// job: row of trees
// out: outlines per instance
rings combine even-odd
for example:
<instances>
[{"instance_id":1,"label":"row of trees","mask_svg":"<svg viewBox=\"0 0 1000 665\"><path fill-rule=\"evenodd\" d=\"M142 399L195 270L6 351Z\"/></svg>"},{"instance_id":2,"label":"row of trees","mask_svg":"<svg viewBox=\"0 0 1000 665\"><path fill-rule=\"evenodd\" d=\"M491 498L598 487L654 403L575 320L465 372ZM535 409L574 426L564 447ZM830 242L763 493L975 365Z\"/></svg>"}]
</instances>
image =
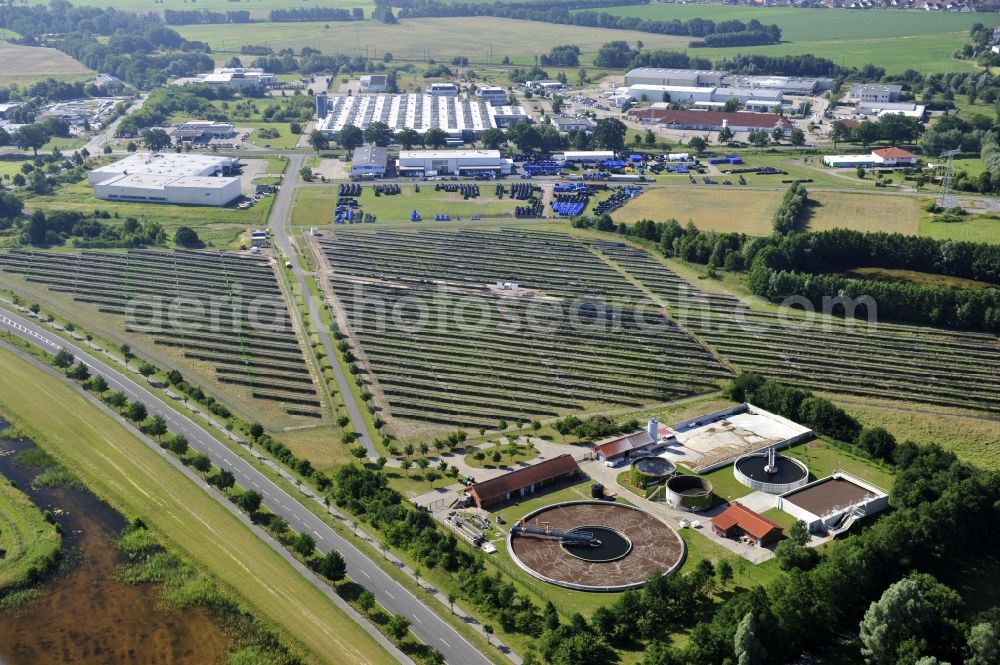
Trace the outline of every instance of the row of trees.
<instances>
[{"instance_id":1,"label":"row of trees","mask_svg":"<svg viewBox=\"0 0 1000 665\"><path fill-rule=\"evenodd\" d=\"M921 126L917 118L894 114L886 114L874 121L864 120L851 127L840 121L832 122L831 131L831 138L835 144L846 141L861 143L865 147L879 141L885 141L892 145L912 142L918 137L921 131ZM935 156L940 153L931 153Z\"/></svg>"},{"instance_id":2,"label":"row of trees","mask_svg":"<svg viewBox=\"0 0 1000 665\"><path fill-rule=\"evenodd\" d=\"M359 21L364 20L364 12L362 8L347 9L343 8L317 7L310 8L298 7L271 10L269 14L269 21L274 22L323 21Z\"/></svg>"},{"instance_id":3,"label":"row of trees","mask_svg":"<svg viewBox=\"0 0 1000 665\"><path fill-rule=\"evenodd\" d=\"M794 181L784 195L781 203L775 212L772 221L773 227L776 233L783 235L799 230L802 224L806 207L808 203L808 193L804 185Z\"/></svg>"},{"instance_id":4,"label":"row of trees","mask_svg":"<svg viewBox=\"0 0 1000 665\"><path fill-rule=\"evenodd\" d=\"M214 24L223 24L227 23L242 24L251 22L250 12L246 10L241 10L221 12L217 12L206 10L181 10L163 9L164 22L169 25Z\"/></svg>"}]
</instances>

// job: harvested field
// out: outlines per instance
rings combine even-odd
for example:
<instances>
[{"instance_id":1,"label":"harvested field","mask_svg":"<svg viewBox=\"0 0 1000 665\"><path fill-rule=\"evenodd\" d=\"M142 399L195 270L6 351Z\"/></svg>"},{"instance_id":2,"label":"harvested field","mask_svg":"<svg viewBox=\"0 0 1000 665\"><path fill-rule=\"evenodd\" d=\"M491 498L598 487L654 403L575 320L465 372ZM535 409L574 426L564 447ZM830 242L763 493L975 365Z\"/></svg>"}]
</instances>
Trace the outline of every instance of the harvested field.
<instances>
[{"instance_id":1,"label":"harvested field","mask_svg":"<svg viewBox=\"0 0 1000 665\"><path fill-rule=\"evenodd\" d=\"M313 378L287 311L284 297L268 259L232 254L184 251L166 252L135 250L120 254L93 252L66 254L15 251L0 254L0 270L23 275L29 283L37 283L123 321L125 333L150 336L155 344L178 350L190 364L211 366L217 384L237 389L238 394L278 404L286 414L316 418L321 416L321 405Z\"/></svg>"},{"instance_id":2,"label":"harvested field","mask_svg":"<svg viewBox=\"0 0 1000 665\"><path fill-rule=\"evenodd\" d=\"M615 221L630 223L643 219L659 221L675 217L682 225L691 220L699 229L721 232L737 232L760 236L771 235L773 215L780 203L783 190L770 191L725 187L702 187L692 188L651 188L614 214ZM846 228L864 231L884 231L918 235L920 231L920 217L919 202L916 198L881 194L810 191L807 227L811 232L837 228Z\"/></svg>"},{"instance_id":3,"label":"harvested field","mask_svg":"<svg viewBox=\"0 0 1000 665\"><path fill-rule=\"evenodd\" d=\"M0 85L8 85L12 83L29 83L51 77L61 80L83 80L94 73L66 54L54 48L20 46L0 41L0 60L4 65L0 70Z\"/></svg>"},{"instance_id":4,"label":"harvested field","mask_svg":"<svg viewBox=\"0 0 1000 665\"><path fill-rule=\"evenodd\" d=\"M730 373L612 266L602 260L587 243L564 234L513 230L405 231L337 230L332 236L318 241L326 281L340 325L349 333L353 352L390 418L441 425L493 428L502 420L519 422L602 406L639 406L715 390ZM496 282L517 282L517 291L496 288Z\"/></svg>"},{"instance_id":5,"label":"harvested field","mask_svg":"<svg viewBox=\"0 0 1000 665\"><path fill-rule=\"evenodd\" d=\"M817 314L812 321L799 315L753 310L735 297L701 291L642 250L633 247L607 245L603 251L669 305L672 318L740 370L752 370L807 389L845 395L891 399L905 394L910 401L983 411L1000 412L1000 345L994 335L951 331L925 327L882 323L874 325Z\"/></svg>"}]
</instances>

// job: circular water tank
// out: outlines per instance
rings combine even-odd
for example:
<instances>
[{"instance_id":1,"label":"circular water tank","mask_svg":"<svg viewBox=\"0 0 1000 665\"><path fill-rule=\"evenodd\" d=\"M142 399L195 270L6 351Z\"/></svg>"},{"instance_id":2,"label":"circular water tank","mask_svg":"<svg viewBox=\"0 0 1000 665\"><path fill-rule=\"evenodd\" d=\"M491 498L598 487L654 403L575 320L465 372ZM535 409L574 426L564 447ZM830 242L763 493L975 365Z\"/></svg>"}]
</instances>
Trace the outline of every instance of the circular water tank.
<instances>
[{"instance_id":1,"label":"circular water tank","mask_svg":"<svg viewBox=\"0 0 1000 665\"><path fill-rule=\"evenodd\" d=\"M797 459L781 455L775 455L775 469L768 469L768 453L754 453L740 457L734 464L734 476L741 483L756 490L774 494L782 494L798 488L808 483L809 475L807 467Z\"/></svg>"},{"instance_id":2,"label":"circular water tank","mask_svg":"<svg viewBox=\"0 0 1000 665\"><path fill-rule=\"evenodd\" d=\"M694 511L701 511L710 508L713 502L713 486L708 480L699 476L683 475L676 475L666 480L666 497L667 503L676 508Z\"/></svg>"},{"instance_id":3,"label":"circular water tank","mask_svg":"<svg viewBox=\"0 0 1000 665\"><path fill-rule=\"evenodd\" d=\"M636 459L632 462L630 472L630 481L634 486L642 488L661 483L674 474L676 470L675 465L667 459L656 456L644 456Z\"/></svg>"}]
</instances>

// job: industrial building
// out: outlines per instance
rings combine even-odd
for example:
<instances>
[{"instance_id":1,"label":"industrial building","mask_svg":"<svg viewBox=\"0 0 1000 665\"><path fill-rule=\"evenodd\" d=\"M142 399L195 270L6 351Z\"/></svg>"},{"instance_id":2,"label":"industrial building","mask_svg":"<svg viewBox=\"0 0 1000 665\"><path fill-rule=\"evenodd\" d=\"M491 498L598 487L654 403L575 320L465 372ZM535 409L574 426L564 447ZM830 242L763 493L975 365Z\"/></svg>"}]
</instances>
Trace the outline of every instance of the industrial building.
<instances>
[{"instance_id":1,"label":"industrial building","mask_svg":"<svg viewBox=\"0 0 1000 665\"><path fill-rule=\"evenodd\" d=\"M654 419L648 419L647 428L627 435L614 438L596 445L593 450L594 457L599 461L615 464L655 448L673 439L674 435L673 430L659 423Z\"/></svg>"},{"instance_id":2,"label":"industrial building","mask_svg":"<svg viewBox=\"0 0 1000 665\"><path fill-rule=\"evenodd\" d=\"M459 95L460 89L455 83L433 83L426 88L426 94L434 96L442 96L455 97Z\"/></svg>"},{"instance_id":3,"label":"industrial building","mask_svg":"<svg viewBox=\"0 0 1000 665\"><path fill-rule=\"evenodd\" d=\"M863 103L874 103L897 102L903 87L897 84L869 83L852 85L848 97L849 99L859 101Z\"/></svg>"},{"instance_id":4,"label":"industrial building","mask_svg":"<svg viewBox=\"0 0 1000 665\"><path fill-rule=\"evenodd\" d=\"M229 138L235 135L235 129L233 124L210 121L193 120L182 123L169 133L177 141L195 141L218 138Z\"/></svg>"},{"instance_id":5,"label":"industrial building","mask_svg":"<svg viewBox=\"0 0 1000 665\"><path fill-rule=\"evenodd\" d=\"M620 88L614 91L613 96L618 99L630 99L634 101L650 101L655 102L668 101L673 104L680 104L693 107L722 108L728 100L736 99L740 106L749 110L772 110L783 105L783 93L779 90L739 87L698 87L663 85L636 84L625 88Z\"/></svg>"},{"instance_id":6,"label":"industrial building","mask_svg":"<svg viewBox=\"0 0 1000 665\"><path fill-rule=\"evenodd\" d=\"M240 164L237 158L211 155L167 153L137 153L111 164L91 170L88 177L97 198L105 200L167 203L187 205L224 206L241 195L241 178L234 176Z\"/></svg>"},{"instance_id":7,"label":"industrial building","mask_svg":"<svg viewBox=\"0 0 1000 665\"><path fill-rule=\"evenodd\" d=\"M658 125L672 129L707 131L720 131L724 126L735 132L765 131L770 133L779 128L787 137L794 125L785 117L775 114L744 112L728 112L659 109L644 109L629 112L628 116L629 120Z\"/></svg>"},{"instance_id":8,"label":"industrial building","mask_svg":"<svg viewBox=\"0 0 1000 665\"><path fill-rule=\"evenodd\" d=\"M640 84L663 86L701 87L719 87L728 75L725 71L661 68L636 68L628 72L625 76L624 82L627 87Z\"/></svg>"},{"instance_id":9,"label":"industrial building","mask_svg":"<svg viewBox=\"0 0 1000 665\"><path fill-rule=\"evenodd\" d=\"M508 158L502 158L499 150L445 150L441 151L427 150L402 150L397 163L397 170L400 175L419 176L491 174L500 175L507 175L513 172L513 161Z\"/></svg>"},{"instance_id":10,"label":"industrial building","mask_svg":"<svg viewBox=\"0 0 1000 665\"><path fill-rule=\"evenodd\" d=\"M5 102L0 104L0 119L6 120L9 113L24 105L20 102Z\"/></svg>"},{"instance_id":11,"label":"industrial building","mask_svg":"<svg viewBox=\"0 0 1000 665\"><path fill-rule=\"evenodd\" d=\"M751 540L758 546L763 546L780 540L783 534L783 528L776 523L748 508L738 503L732 503L727 509L711 519L711 527L713 532L723 538L747 538Z\"/></svg>"},{"instance_id":12,"label":"industrial building","mask_svg":"<svg viewBox=\"0 0 1000 665\"><path fill-rule=\"evenodd\" d=\"M360 88L361 92L372 93L383 93L387 91L387 75L382 74L360 76Z\"/></svg>"},{"instance_id":13,"label":"industrial building","mask_svg":"<svg viewBox=\"0 0 1000 665\"><path fill-rule=\"evenodd\" d=\"M539 92L548 93L559 92L566 89L566 85L557 80L539 80L535 81L526 81L524 85L527 89Z\"/></svg>"},{"instance_id":14,"label":"industrial building","mask_svg":"<svg viewBox=\"0 0 1000 665\"><path fill-rule=\"evenodd\" d=\"M830 476L813 482L780 496L777 507L792 516L805 522L810 531L835 535L847 530L858 520L882 511L888 506L888 493L882 488L842 471L836 471Z\"/></svg>"},{"instance_id":15,"label":"industrial building","mask_svg":"<svg viewBox=\"0 0 1000 665\"><path fill-rule=\"evenodd\" d=\"M503 106L508 105L509 96L507 90L498 86L487 86L476 89L476 96L486 101L495 106Z\"/></svg>"},{"instance_id":16,"label":"industrial building","mask_svg":"<svg viewBox=\"0 0 1000 665\"><path fill-rule=\"evenodd\" d=\"M920 121L923 121L926 115L926 106L913 103L899 102L862 102L855 108L855 115L860 116L872 116L879 118L888 114L903 115L903 116L916 118Z\"/></svg>"},{"instance_id":17,"label":"industrial building","mask_svg":"<svg viewBox=\"0 0 1000 665\"><path fill-rule=\"evenodd\" d=\"M602 162L615 159L615 153L612 151L566 151L565 153L556 156L562 161L578 163L591 163Z\"/></svg>"},{"instance_id":18,"label":"industrial building","mask_svg":"<svg viewBox=\"0 0 1000 665\"><path fill-rule=\"evenodd\" d=\"M550 118L551 124L555 126L560 132L568 133L574 131L587 133L591 133L597 124L591 118L584 116L575 117L559 116L554 116Z\"/></svg>"},{"instance_id":19,"label":"industrial building","mask_svg":"<svg viewBox=\"0 0 1000 665\"><path fill-rule=\"evenodd\" d=\"M388 157L386 148L373 145L364 145L354 150L351 163L351 178L374 177L384 177L387 169Z\"/></svg>"},{"instance_id":20,"label":"industrial building","mask_svg":"<svg viewBox=\"0 0 1000 665\"><path fill-rule=\"evenodd\" d=\"M371 122L380 121L395 130L410 128L422 133L433 128L443 129L454 142L474 140L487 130L513 122L527 120L528 116L521 107L495 107L481 99L466 99L458 97L415 94L392 94L327 97L323 95L316 96L316 109L319 120L317 129L333 139L345 125L352 125L364 130Z\"/></svg>"},{"instance_id":21,"label":"industrial building","mask_svg":"<svg viewBox=\"0 0 1000 665\"><path fill-rule=\"evenodd\" d=\"M195 77L188 77L177 79L175 84L200 84L237 89L253 86L270 87L276 83L275 74L266 72L259 68L251 68L235 67L233 68L217 68L210 74L206 74Z\"/></svg>"},{"instance_id":22,"label":"industrial building","mask_svg":"<svg viewBox=\"0 0 1000 665\"><path fill-rule=\"evenodd\" d=\"M919 156L909 151L895 147L877 149L868 154L840 155L828 155L823 157L824 164L833 168L879 167L913 166L919 164Z\"/></svg>"},{"instance_id":23,"label":"industrial building","mask_svg":"<svg viewBox=\"0 0 1000 665\"><path fill-rule=\"evenodd\" d=\"M724 71L662 68L636 68L626 74L624 81L626 87L637 85L672 86L696 88L746 88L795 95L817 95L832 87L832 78L811 78L784 76L759 75L742 75L730 74Z\"/></svg>"},{"instance_id":24,"label":"industrial building","mask_svg":"<svg viewBox=\"0 0 1000 665\"><path fill-rule=\"evenodd\" d=\"M534 493L541 488L570 480L579 474L579 466L570 454L563 454L543 461L473 485L467 490L467 494L478 508L488 508L503 504Z\"/></svg>"}]
</instances>

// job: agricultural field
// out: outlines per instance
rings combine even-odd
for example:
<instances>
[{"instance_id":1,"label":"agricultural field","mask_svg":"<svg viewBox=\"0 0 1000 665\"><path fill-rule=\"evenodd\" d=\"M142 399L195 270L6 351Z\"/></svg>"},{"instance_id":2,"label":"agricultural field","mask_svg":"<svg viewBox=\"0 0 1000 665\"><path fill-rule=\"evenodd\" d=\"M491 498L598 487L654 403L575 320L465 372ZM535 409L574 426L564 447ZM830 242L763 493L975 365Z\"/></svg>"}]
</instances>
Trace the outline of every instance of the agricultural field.
<instances>
[{"instance_id":1,"label":"agricultural field","mask_svg":"<svg viewBox=\"0 0 1000 665\"><path fill-rule=\"evenodd\" d=\"M61 544L61 538L54 525L46 520L39 508L32 503L28 497L10 484L4 476L0 475L0 554L0 598L4 589L30 582L30 571L45 569L50 561L56 556Z\"/></svg>"},{"instance_id":2,"label":"agricultural field","mask_svg":"<svg viewBox=\"0 0 1000 665\"><path fill-rule=\"evenodd\" d=\"M722 232L738 232L765 237L773 232L772 218L781 200L781 191L712 186L651 188L612 215L616 221L630 223L643 219L661 220L675 217L682 225L691 221L700 229ZM880 194L832 192L811 190L806 229L813 231L846 228L868 231L888 231L916 235L920 232L920 211L918 198Z\"/></svg>"},{"instance_id":3,"label":"agricultural field","mask_svg":"<svg viewBox=\"0 0 1000 665\"><path fill-rule=\"evenodd\" d=\"M83 0L75 4L83 6L94 5L102 8L108 7L120 10L142 12L161 12L165 10L184 10L195 9L219 12L245 10L250 12L252 19L266 19L272 9L313 8L317 3L306 0L199 0L195 8L188 0L157 0L151 3L147 0L102 0L98 2L90 0ZM374 5L370 0L323 0L322 7L347 8L364 7L369 14Z\"/></svg>"},{"instance_id":4,"label":"agricultural field","mask_svg":"<svg viewBox=\"0 0 1000 665\"><path fill-rule=\"evenodd\" d=\"M371 186L362 184L362 195L357 198L360 210L376 216L378 224L410 223L410 217L413 210L417 210L425 220L433 220L436 214L448 214L454 219L460 216L464 219L474 215L479 215L484 218L509 218L513 221L515 207L526 203L506 197L499 199L494 196L495 183L480 183L480 197L465 199L457 192L435 191L435 183L421 183L417 193L412 185L401 185L401 194L375 196ZM329 225L333 223L334 211L338 197L338 184L305 186L297 190L292 216L292 225L305 226Z\"/></svg>"},{"instance_id":5,"label":"agricultural field","mask_svg":"<svg viewBox=\"0 0 1000 665\"><path fill-rule=\"evenodd\" d=\"M797 313L754 310L730 295L706 292L690 284L648 253L635 247L606 245L600 250L669 306L669 316L736 369L757 371L791 385L846 397L882 399L905 395L911 402L992 412L1000 412L1000 345L992 335L883 323L870 326L863 322L817 314L811 318Z\"/></svg>"},{"instance_id":6,"label":"agricultural field","mask_svg":"<svg viewBox=\"0 0 1000 665\"><path fill-rule=\"evenodd\" d=\"M4 65L0 70L0 85L6 86L14 83L27 84L48 78L70 81L84 80L95 75L94 73L69 56L54 48L31 47L15 45L0 41L0 60Z\"/></svg>"},{"instance_id":7,"label":"agricultural field","mask_svg":"<svg viewBox=\"0 0 1000 665\"><path fill-rule=\"evenodd\" d=\"M244 210L228 207L215 207L102 201L94 196L93 186L85 179L75 184L59 186L53 194L44 196L33 196L25 200L25 208L29 213L35 210L52 211L60 210L89 214L96 210L111 210L117 213L121 219L133 218L160 223L164 228L170 242L177 227L188 226L195 230L206 247L217 249L236 249L240 247L241 236L250 228L263 226L273 199L265 196L251 208Z\"/></svg>"},{"instance_id":8,"label":"agricultural field","mask_svg":"<svg viewBox=\"0 0 1000 665\"><path fill-rule=\"evenodd\" d=\"M236 30L227 25L174 26L185 38L207 42L214 51L239 56L240 47L247 44L265 45L277 51L283 48L301 49L304 45L318 48L325 53L359 53L380 58L388 50L396 59L425 61L431 59L447 62L454 56L465 56L475 63L500 63L504 55L517 64L534 64L536 55L547 53L554 45L575 44L582 50L581 64L589 64L601 45L612 40L643 41L646 49L683 48L690 38L631 31L569 26L489 17L407 19L401 20L398 25L387 25L373 21L336 23L312 22L255 24Z\"/></svg>"},{"instance_id":9,"label":"agricultural field","mask_svg":"<svg viewBox=\"0 0 1000 665\"><path fill-rule=\"evenodd\" d=\"M0 270L24 277L25 284L45 286L52 293L72 299L77 321L81 319L80 306L86 307L88 324L94 315L110 318L116 332L126 334L131 345L138 350L144 341L155 346L185 373L193 373L205 381L207 390L225 392L234 411L249 411L248 421L260 420L266 416L286 422L317 424L324 413L315 380L305 359L298 335L291 324L282 291L268 259L230 254L185 251L167 252L136 250L123 253L87 252L77 255L14 251L0 254Z\"/></svg>"},{"instance_id":10,"label":"agricultural field","mask_svg":"<svg viewBox=\"0 0 1000 665\"><path fill-rule=\"evenodd\" d=\"M982 22L982 17L974 13L933 13L917 11L860 11L816 9L736 7L720 4L657 4L611 7L604 10L611 14L663 20L700 18L715 20L758 20L765 24L776 23L782 28L782 44L734 49L697 49L694 54L711 59L732 56L735 52L774 55L811 53L834 60L839 65L860 67L870 63L885 67L889 73L898 73L911 68L926 74L937 72L958 71L971 68L971 63L952 59L952 52L968 41L968 30L974 23Z\"/></svg>"},{"instance_id":11,"label":"agricultural field","mask_svg":"<svg viewBox=\"0 0 1000 665\"><path fill-rule=\"evenodd\" d=\"M613 266L601 259L592 245L565 234L540 231L496 230L370 231L339 228L317 242L322 279L341 326L349 334L359 366L368 371L373 394L391 423L411 432L420 426L458 426L494 428L502 421L524 422L602 406L636 407L716 390L731 372L663 314L662 310ZM496 282L517 282L517 291L496 288Z\"/></svg>"}]
</instances>

